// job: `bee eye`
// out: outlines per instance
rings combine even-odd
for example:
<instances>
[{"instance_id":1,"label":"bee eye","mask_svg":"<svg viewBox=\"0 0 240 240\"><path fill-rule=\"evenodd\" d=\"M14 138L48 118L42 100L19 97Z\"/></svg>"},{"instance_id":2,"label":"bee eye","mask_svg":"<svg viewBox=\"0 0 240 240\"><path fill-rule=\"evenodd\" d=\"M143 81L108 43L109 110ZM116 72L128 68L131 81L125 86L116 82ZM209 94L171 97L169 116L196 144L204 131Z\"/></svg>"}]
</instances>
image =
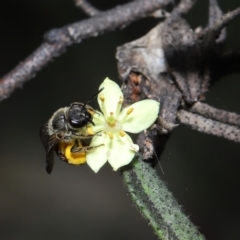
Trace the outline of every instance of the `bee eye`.
<instances>
[{"instance_id":1,"label":"bee eye","mask_svg":"<svg viewBox=\"0 0 240 240\"><path fill-rule=\"evenodd\" d=\"M84 125L82 121L79 119L80 120L74 119L69 119L69 123L72 127L76 128L80 128Z\"/></svg>"},{"instance_id":2,"label":"bee eye","mask_svg":"<svg viewBox=\"0 0 240 240\"><path fill-rule=\"evenodd\" d=\"M68 120L70 125L75 128L80 128L84 126L85 124L86 126L87 118L84 113L76 112L71 113L73 114L69 114Z\"/></svg>"},{"instance_id":3,"label":"bee eye","mask_svg":"<svg viewBox=\"0 0 240 240\"><path fill-rule=\"evenodd\" d=\"M85 126L89 121L91 121L92 116L91 115L86 109L82 108L82 106L77 105L73 105L70 109L68 113L68 121L70 125L74 128L81 128Z\"/></svg>"}]
</instances>

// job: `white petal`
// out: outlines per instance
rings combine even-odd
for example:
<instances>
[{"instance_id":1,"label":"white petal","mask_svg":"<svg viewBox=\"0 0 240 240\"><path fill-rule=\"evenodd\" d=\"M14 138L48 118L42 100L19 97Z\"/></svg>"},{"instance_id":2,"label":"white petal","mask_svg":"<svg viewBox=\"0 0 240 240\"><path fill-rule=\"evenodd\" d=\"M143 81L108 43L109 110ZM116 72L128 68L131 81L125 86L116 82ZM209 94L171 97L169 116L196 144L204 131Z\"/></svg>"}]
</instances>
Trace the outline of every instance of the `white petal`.
<instances>
[{"instance_id":1,"label":"white petal","mask_svg":"<svg viewBox=\"0 0 240 240\"><path fill-rule=\"evenodd\" d=\"M130 149L136 152L140 151L139 150L139 146L136 144L132 144L130 147Z\"/></svg>"},{"instance_id":2,"label":"white petal","mask_svg":"<svg viewBox=\"0 0 240 240\"><path fill-rule=\"evenodd\" d=\"M103 91L100 92L97 99L101 110L105 116L106 117L108 117L110 114L111 111L113 113L113 117L117 117L116 113L119 108L119 102L120 98L123 98L123 95L121 90L119 86L113 81L112 81L108 78L106 78L100 86L99 89L104 87ZM101 99L100 101L100 96L103 96L104 98L104 103Z\"/></svg>"},{"instance_id":3,"label":"white petal","mask_svg":"<svg viewBox=\"0 0 240 240\"><path fill-rule=\"evenodd\" d=\"M143 100L135 103L128 107L122 110L118 119L120 123L121 122L123 130L129 132L134 133L138 133L146 129L152 125L157 118L158 116L159 111L160 103L154 100L146 99L148 100ZM127 111L131 108L133 108L133 111L128 115L127 116Z\"/></svg>"},{"instance_id":4,"label":"white petal","mask_svg":"<svg viewBox=\"0 0 240 240\"><path fill-rule=\"evenodd\" d=\"M92 121L93 121L95 125L92 125L93 132L96 133L104 129L105 127L105 122L106 122L104 117L102 113L97 111L93 114L93 118Z\"/></svg>"},{"instance_id":5,"label":"white petal","mask_svg":"<svg viewBox=\"0 0 240 240\"><path fill-rule=\"evenodd\" d=\"M135 150L138 148L133 143L131 138L126 134L124 137L119 137L117 138L115 134L114 137L111 141L111 148L108 157L108 161L115 171L119 169L119 168L128 164L131 162L135 154Z\"/></svg>"},{"instance_id":6,"label":"white petal","mask_svg":"<svg viewBox=\"0 0 240 240\"><path fill-rule=\"evenodd\" d=\"M87 163L94 172L97 173L102 166L107 162L107 153L109 148L108 145L108 137L104 134L100 135L102 136L98 135L94 136L91 142L90 146L93 147L97 147L93 149L88 151L86 155L86 159ZM102 144L105 144L102 146L98 146Z\"/></svg>"}]
</instances>

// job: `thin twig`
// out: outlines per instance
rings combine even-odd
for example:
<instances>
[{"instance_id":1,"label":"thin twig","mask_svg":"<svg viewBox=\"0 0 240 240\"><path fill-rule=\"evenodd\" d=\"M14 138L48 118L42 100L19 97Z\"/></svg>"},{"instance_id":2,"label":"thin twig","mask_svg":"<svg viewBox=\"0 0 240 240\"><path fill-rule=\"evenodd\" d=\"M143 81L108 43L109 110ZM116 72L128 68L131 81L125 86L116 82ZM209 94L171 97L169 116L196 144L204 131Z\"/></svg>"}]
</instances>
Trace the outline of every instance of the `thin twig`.
<instances>
[{"instance_id":1,"label":"thin twig","mask_svg":"<svg viewBox=\"0 0 240 240\"><path fill-rule=\"evenodd\" d=\"M213 25L206 29L198 33L198 37L199 39L203 39L204 41L208 46L208 47L212 47L212 45L210 44L209 46L209 43L213 43L218 37L222 29L233 20L240 15L240 8L238 8L234 10L225 14L213 24Z\"/></svg>"},{"instance_id":2,"label":"thin twig","mask_svg":"<svg viewBox=\"0 0 240 240\"><path fill-rule=\"evenodd\" d=\"M198 102L191 106L192 107L188 110L190 111L198 114L203 116L207 118L212 118L210 119L216 120L220 122L232 125L240 126L240 115L239 115L235 113L222 110L221 110L200 102Z\"/></svg>"},{"instance_id":3,"label":"thin twig","mask_svg":"<svg viewBox=\"0 0 240 240\"><path fill-rule=\"evenodd\" d=\"M91 5L88 1L84 0L75 0L75 5L83 10L84 12L90 16L94 16L99 14L100 13L102 12L98 10Z\"/></svg>"},{"instance_id":4,"label":"thin twig","mask_svg":"<svg viewBox=\"0 0 240 240\"><path fill-rule=\"evenodd\" d=\"M140 0L116 7L92 18L75 23L65 26L59 29L54 29L44 35L46 42L36 49L34 52L0 80L0 100L7 98L13 91L27 81L34 77L36 73L49 63L54 58L63 54L66 48L74 43L78 43L87 38L94 37L107 32L112 31L118 28L122 28L136 20L146 17L151 13L165 6L171 2L171 0Z\"/></svg>"},{"instance_id":5,"label":"thin twig","mask_svg":"<svg viewBox=\"0 0 240 240\"><path fill-rule=\"evenodd\" d=\"M214 25L217 20L220 20L223 15L223 13L219 5L217 0L210 0L209 3L209 17L208 26L210 27L214 26ZM226 32L226 30L227 29L223 28L219 37L216 41L218 43L224 43L226 39L227 36Z\"/></svg>"},{"instance_id":6,"label":"thin twig","mask_svg":"<svg viewBox=\"0 0 240 240\"><path fill-rule=\"evenodd\" d=\"M197 1L198 0L181 0L181 1L175 9L174 11L176 11L180 14L185 14L189 12L193 6Z\"/></svg>"},{"instance_id":7,"label":"thin twig","mask_svg":"<svg viewBox=\"0 0 240 240\"><path fill-rule=\"evenodd\" d=\"M236 142L240 142L240 127L233 126L209 119L201 116L197 114L191 113L184 110L180 110L178 113L178 120L182 123L188 125L192 128L205 133L210 134L228 139Z\"/></svg>"}]
</instances>

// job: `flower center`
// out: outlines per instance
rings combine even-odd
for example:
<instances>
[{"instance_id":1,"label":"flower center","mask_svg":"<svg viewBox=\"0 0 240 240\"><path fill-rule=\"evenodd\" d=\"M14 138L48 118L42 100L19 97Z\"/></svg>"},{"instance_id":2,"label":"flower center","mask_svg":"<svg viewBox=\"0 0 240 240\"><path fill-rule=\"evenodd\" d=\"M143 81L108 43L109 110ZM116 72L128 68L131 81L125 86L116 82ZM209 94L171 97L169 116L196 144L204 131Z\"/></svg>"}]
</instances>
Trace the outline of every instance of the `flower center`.
<instances>
[{"instance_id":1,"label":"flower center","mask_svg":"<svg viewBox=\"0 0 240 240\"><path fill-rule=\"evenodd\" d=\"M106 123L104 133L108 135L111 140L113 139L115 134L116 134L121 137L123 137L127 134L122 130L122 125L121 123L126 119L128 115L132 113L133 109L134 108L129 108L120 123L118 120L119 119L117 119L120 113L122 106L122 104L124 100L122 96L120 96L118 101L117 104L115 112L110 112L110 114L107 114L108 111L107 111L105 103L105 97L102 93L100 94L99 95L99 99L101 100L102 104L102 111L105 117L105 119ZM88 129L89 133L90 132L89 130L91 129Z\"/></svg>"},{"instance_id":2,"label":"flower center","mask_svg":"<svg viewBox=\"0 0 240 240\"><path fill-rule=\"evenodd\" d=\"M110 127L114 128L116 125L116 120L114 116L113 117L113 112L110 112L110 116L107 117L107 122Z\"/></svg>"},{"instance_id":3,"label":"flower center","mask_svg":"<svg viewBox=\"0 0 240 240\"><path fill-rule=\"evenodd\" d=\"M118 133L121 137L125 136L125 132L121 129L122 127L117 120L113 115L113 112L110 112L110 114L106 119L107 127L105 132L109 137L112 140L113 139L115 134Z\"/></svg>"}]
</instances>

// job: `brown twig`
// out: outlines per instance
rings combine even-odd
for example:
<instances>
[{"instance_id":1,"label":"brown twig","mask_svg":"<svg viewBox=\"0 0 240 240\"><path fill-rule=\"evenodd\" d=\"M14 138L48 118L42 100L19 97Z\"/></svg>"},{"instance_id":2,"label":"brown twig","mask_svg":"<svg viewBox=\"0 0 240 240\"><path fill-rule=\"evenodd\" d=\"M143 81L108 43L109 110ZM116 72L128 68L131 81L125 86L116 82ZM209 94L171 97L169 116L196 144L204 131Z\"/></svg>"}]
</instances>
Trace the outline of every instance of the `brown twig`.
<instances>
[{"instance_id":1,"label":"brown twig","mask_svg":"<svg viewBox=\"0 0 240 240\"><path fill-rule=\"evenodd\" d=\"M197 1L198 0L181 0L181 1L175 9L174 11L175 11L180 14L185 14L189 12L189 11Z\"/></svg>"},{"instance_id":2,"label":"brown twig","mask_svg":"<svg viewBox=\"0 0 240 240\"><path fill-rule=\"evenodd\" d=\"M91 5L88 1L84 0L75 0L75 5L83 10L87 15L92 16L98 15L98 14L102 12L98 10Z\"/></svg>"},{"instance_id":3,"label":"brown twig","mask_svg":"<svg viewBox=\"0 0 240 240\"><path fill-rule=\"evenodd\" d=\"M204 43L205 41L206 48L211 48L214 42L219 36L220 33L223 28L238 16L240 15L240 8L238 8L234 10L223 15L221 18L217 19L216 20L214 24L208 28L204 30L199 32L198 37L198 38L203 40ZM209 44L210 43L212 44Z\"/></svg>"},{"instance_id":4,"label":"brown twig","mask_svg":"<svg viewBox=\"0 0 240 240\"><path fill-rule=\"evenodd\" d=\"M236 142L240 142L240 127L233 126L206 118L199 115L184 110L180 110L178 113L178 120L182 123L188 125L192 128L205 133L210 134L228 139Z\"/></svg>"},{"instance_id":5,"label":"brown twig","mask_svg":"<svg viewBox=\"0 0 240 240\"><path fill-rule=\"evenodd\" d=\"M199 102L198 102L191 106L192 107L188 110L194 113L196 113L203 116L207 118L210 118L217 121L228 124L233 125L240 126L240 115L230 112L218 109L203 103Z\"/></svg>"},{"instance_id":6,"label":"brown twig","mask_svg":"<svg viewBox=\"0 0 240 240\"><path fill-rule=\"evenodd\" d=\"M223 13L217 1L218 0L210 0L209 3L209 14L208 27L213 27L216 22L216 21L220 20L223 15ZM226 39L227 35L226 30L227 29L223 28L218 39L215 41L218 43L224 43Z\"/></svg>"},{"instance_id":7,"label":"brown twig","mask_svg":"<svg viewBox=\"0 0 240 240\"><path fill-rule=\"evenodd\" d=\"M147 16L158 9L164 7L172 1L170 0L140 0L116 7L92 18L68 25L58 29L54 29L45 34L45 42L39 47L28 57L0 80L0 100L7 98L13 91L27 81L34 77L38 71L42 69L46 65L54 58L61 55L67 47L75 43L79 43L84 39L97 36L106 32L112 31L118 28L122 28L134 21Z\"/></svg>"}]
</instances>

